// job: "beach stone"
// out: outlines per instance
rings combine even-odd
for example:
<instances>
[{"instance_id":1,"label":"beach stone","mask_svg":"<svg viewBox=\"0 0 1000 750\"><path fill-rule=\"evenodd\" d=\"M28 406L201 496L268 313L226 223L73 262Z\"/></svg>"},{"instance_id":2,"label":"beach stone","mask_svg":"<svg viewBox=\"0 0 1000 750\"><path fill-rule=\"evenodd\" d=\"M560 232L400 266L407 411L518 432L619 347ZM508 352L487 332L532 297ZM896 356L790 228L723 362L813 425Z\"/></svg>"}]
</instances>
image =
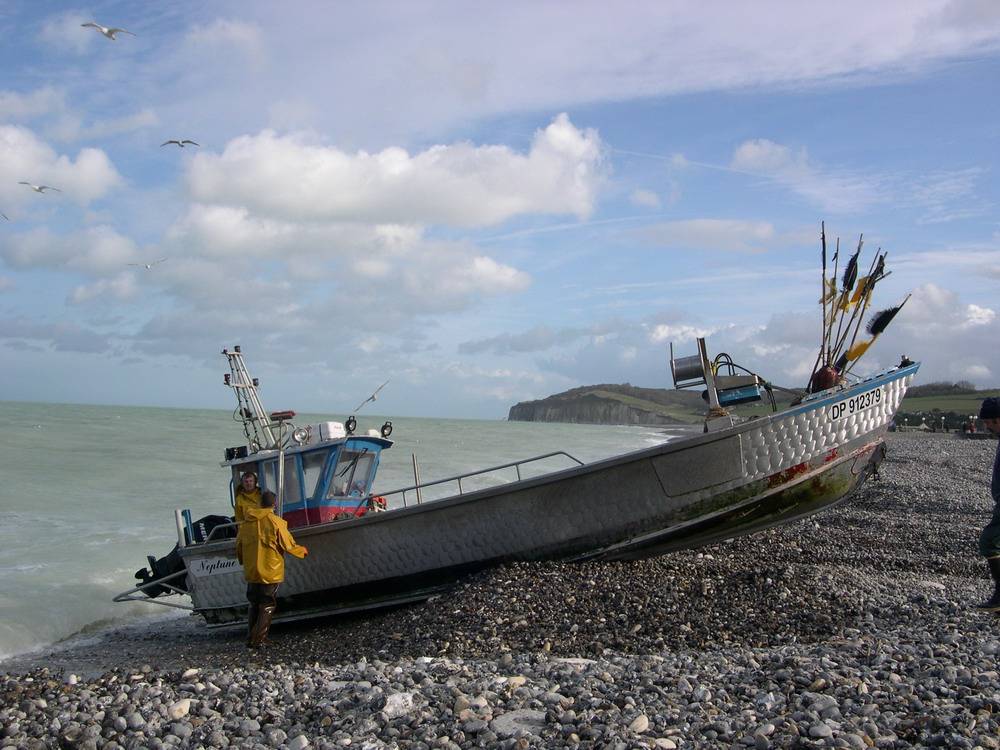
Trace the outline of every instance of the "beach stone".
<instances>
[{"instance_id":1,"label":"beach stone","mask_svg":"<svg viewBox=\"0 0 1000 750\"><path fill-rule=\"evenodd\" d=\"M125 718L129 729L137 730L144 726L146 722L142 715L138 712L133 711L127 714Z\"/></svg>"},{"instance_id":2,"label":"beach stone","mask_svg":"<svg viewBox=\"0 0 1000 750\"><path fill-rule=\"evenodd\" d=\"M474 719L466 722L463 725L463 731L469 734L478 734L486 729L488 725L486 721L479 719Z\"/></svg>"},{"instance_id":3,"label":"beach stone","mask_svg":"<svg viewBox=\"0 0 1000 750\"><path fill-rule=\"evenodd\" d=\"M654 747L660 750L676 750L677 746L676 742L669 738L657 738L654 742Z\"/></svg>"},{"instance_id":4,"label":"beach stone","mask_svg":"<svg viewBox=\"0 0 1000 750\"><path fill-rule=\"evenodd\" d=\"M188 714L191 704L191 699L185 698L171 704L168 709L168 715L170 719L177 720Z\"/></svg>"},{"instance_id":5,"label":"beach stone","mask_svg":"<svg viewBox=\"0 0 1000 750\"><path fill-rule=\"evenodd\" d=\"M810 737L821 739L832 737L833 732L829 725L823 723L819 723L811 726L808 733Z\"/></svg>"},{"instance_id":6,"label":"beach stone","mask_svg":"<svg viewBox=\"0 0 1000 750\"><path fill-rule=\"evenodd\" d=\"M490 724L491 729L500 737L511 737L519 732L523 732L538 735L545 726L545 712L529 709L518 709L503 714L494 718Z\"/></svg>"},{"instance_id":7,"label":"beach stone","mask_svg":"<svg viewBox=\"0 0 1000 750\"><path fill-rule=\"evenodd\" d=\"M181 673L181 681L190 681L194 677L200 673L200 670L196 668L190 668Z\"/></svg>"},{"instance_id":8,"label":"beach stone","mask_svg":"<svg viewBox=\"0 0 1000 750\"><path fill-rule=\"evenodd\" d=\"M637 734L641 734L647 731L649 727L649 719L645 714L641 714L631 721L629 725L629 730Z\"/></svg>"},{"instance_id":9,"label":"beach stone","mask_svg":"<svg viewBox=\"0 0 1000 750\"><path fill-rule=\"evenodd\" d=\"M507 678L507 683L511 688L515 688L520 687L526 684L527 678L521 675L513 676Z\"/></svg>"},{"instance_id":10,"label":"beach stone","mask_svg":"<svg viewBox=\"0 0 1000 750\"><path fill-rule=\"evenodd\" d=\"M273 727L266 730L265 736L269 744L273 747L278 748L287 739L287 735L281 728Z\"/></svg>"},{"instance_id":11,"label":"beach stone","mask_svg":"<svg viewBox=\"0 0 1000 750\"><path fill-rule=\"evenodd\" d=\"M287 746L288 750L303 750L310 746L310 741L304 734L300 734L288 741ZM350 742L346 743L350 745Z\"/></svg>"},{"instance_id":12,"label":"beach stone","mask_svg":"<svg viewBox=\"0 0 1000 750\"><path fill-rule=\"evenodd\" d=\"M382 710L383 714L390 720L410 713L414 707L414 700L413 693L406 692L404 693L395 693L387 697L385 705Z\"/></svg>"}]
</instances>

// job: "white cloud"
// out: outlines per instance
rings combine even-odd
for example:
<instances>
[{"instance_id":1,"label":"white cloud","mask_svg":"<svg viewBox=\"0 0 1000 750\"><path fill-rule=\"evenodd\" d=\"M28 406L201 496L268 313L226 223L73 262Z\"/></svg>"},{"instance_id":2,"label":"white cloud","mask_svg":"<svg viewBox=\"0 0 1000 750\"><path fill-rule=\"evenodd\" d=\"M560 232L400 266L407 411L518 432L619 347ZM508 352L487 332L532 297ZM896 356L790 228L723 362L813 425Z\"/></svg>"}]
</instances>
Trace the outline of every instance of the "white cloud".
<instances>
[{"instance_id":1,"label":"white cloud","mask_svg":"<svg viewBox=\"0 0 1000 750\"><path fill-rule=\"evenodd\" d=\"M37 198L56 199L63 197L53 193L41 196L18 184L21 181L50 185L59 188L67 197L84 204L100 198L122 183L121 177L105 153L101 149L87 148L81 149L74 160L66 155L60 155L28 129L20 126L0 125L0 199L22 205Z\"/></svg>"},{"instance_id":2,"label":"white cloud","mask_svg":"<svg viewBox=\"0 0 1000 750\"><path fill-rule=\"evenodd\" d=\"M764 252L776 238L774 227L769 222L755 221L712 219L692 219L659 223L642 230L639 234L656 245L682 249L710 250L751 253Z\"/></svg>"},{"instance_id":3,"label":"white cloud","mask_svg":"<svg viewBox=\"0 0 1000 750\"><path fill-rule=\"evenodd\" d=\"M660 344L673 341L678 342L692 341L698 338L703 338L711 334L714 329L693 326L685 324L676 324L660 323L651 327L648 338L651 343Z\"/></svg>"},{"instance_id":4,"label":"white cloud","mask_svg":"<svg viewBox=\"0 0 1000 750\"><path fill-rule=\"evenodd\" d=\"M95 30L81 27L82 24L94 20L76 11L69 11L46 17L37 38L52 52L63 54L68 51L78 54L86 53L97 40L98 35Z\"/></svg>"},{"instance_id":5,"label":"white cloud","mask_svg":"<svg viewBox=\"0 0 1000 750\"><path fill-rule=\"evenodd\" d=\"M651 208L659 208L661 204L660 198L655 192L643 189L637 189L630 195L630 200L634 205Z\"/></svg>"},{"instance_id":6,"label":"white cloud","mask_svg":"<svg viewBox=\"0 0 1000 750\"><path fill-rule=\"evenodd\" d=\"M966 306L966 315L967 325L972 326L977 326L986 325L993 322L996 317L996 313L993 309L984 307L974 304L970 304Z\"/></svg>"},{"instance_id":7,"label":"white cloud","mask_svg":"<svg viewBox=\"0 0 1000 750\"><path fill-rule=\"evenodd\" d=\"M46 86L28 93L21 93L14 91L0 91L0 120L13 121L19 121L28 120L54 112L62 111L65 107L65 91L50 86Z\"/></svg>"},{"instance_id":8,"label":"white cloud","mask_svg":"<svg viewBox=\"0 0 1000 750\"><path fill-rule=\"evenodd\" d=\"M231 45L235 47L242 48L249 52L258 53L262 48L263 35L259 26L253 23L232 19L217 19L209 23L194 25L186 32L185 41L190 44L198 45L213 51L217 52L221 45Z\"/></svg>"},{"instance_id":9,"label":"white cloud","mask_svg":"<svg viewBox=\"0 0 1000 750\"><path fill-rule=\"evenodd\" d=\"M568 345L587 332L583 329L569 329L555 330L543 325L535 327L519 334L506 333L487 338L462 342L457 349L460 354L478 354L490 352L502 355L543 351L555 347Z\"/></svg>"},{"instance_id":10,"label":"white cloud","mask_svg":"<svg viewBox=\"0 0 1000 750\"><path fill-rule=\"evenodd\" d=\"M448 12L427 13L405 2L345 7L307 2L295 15L275 4L241 4L240 17L249 30L240 30L234 21L217 21L215 5L185 15L200 29L189 37L254 39L256 26L264 30L257 55L270 61L262 70L253 70L252 86L259 101L309 102L298 125L329 133L344 127L345 112L351 115L350 135L368 144L404 132L427 132L495 114L702 91L829 85L855 80L883 83L891 76L904 77L958 56L971 56L995 50L1000 36L995 22L968 23L956 4L933 0L872 4L852 0L822 9L773 0L755 4L752 12L734 14L728 4L701 4L696 7L635 3L615 7L599 3L448 6ZM230 76L204 76L189 44L180 43L174 72L180 91L191 91L191 82L203 83L203 96L219 102L233 122L247 121L242 86L234 86ZM178 103L197 118L197 101ZM286 82L296 80L296 91L290 94Z\"/></svg>"},{"instance_id":11,"label":"white cloud","mask_svg":"<svg viewBox=\"0 0 1000 750\"><path fill-rule=\"evenodd\" d=\"M189 167L188 182L192 195L200 202L244 206L264 216L294 220L340 220L385 223L444 223L461 226L491 225L520 214L543 213L554 214L571 213L585 219L592 210L602 175L601 143L595 130L579 130L562 114L543 130L537 132L528 154L519 154L505 146L476 146L466 143L435 146L413 155L395 146L374 154L359 152L352 155L333 147L310 144L300 137L283 137L269 131L232 140L221 155L198 154Z\"/></svg>"},{"instance_id":12,"label":"white cloud","mask_svg":"<svg viewBox=\"0 0 1000 750\"><path fill-rule=\"evenodd\" d=\"M0 293L12 290L15 286L14 281L10 277L4 276L0 276Z\"/></svg>"},{"instance_id":13,"label":"white cloud","mask_svg":"<svg viewBox=\"0 0 1000 750\"><path fill-rule=\"evenodd\" d=\"M761 176L776 181L808 201L826 211L837 213L847 213L865 210L878 203L889 200L884 179L874 175L858 175L821 169L811 163L805 147L794 151L787 146L765 139L756 139L743 142L734 151L730 165L731 169Z\"/></svg>"},{"instance_id":14,"label":"white cloud","mask_svg":"<svg viewBox=\"0 0 1000 750\"><path fill-rule=\"evenodd\" d=\"M159 124L159 118L151 108L145 108L134 113L120 117L96 120L89 124L84 124L82 117L69 113L64 114L45 130L55 140L66 142L106 138L145 129Z\"/></svg>"},{"instance_id":15,"label":"white cloud","mask_svg":"<svg viewBox=\"0 0 1000 750\"><path fill-rule=\"evenodd\" d=\"M43 227L0 239L0 257L11 267L21 269L37 268L58 269L66 268L92 274L101 274L120 271L127 263L139 260L134 242L129 238L119 234L113 229L103 225L60 235Z\"/></svg>"},{"instance_id":16,"label":"white cloud","mask_svg":"<svg viewBox=\"0 0 1000 750\"><path fill-rule=\"evenodd\" d=\"M946 222L986 214L991 207L976 195L977 185L985 173L984 169L977 167L963 169L934 172L909 181L909 195L904 198L905 202L923 210L919 222L925 224Z\"/></svg>"},{"instance_id":17,"label":"white cloud","mask_svg":"<svg viewBox=\"0 0 1000 750\"><path fill-rule=\"evenodd\" d=\"M34 348L38 345L49 347L54 351L90 354L108 352L112 347L112 338L73 322L49 322L42 320L32 320L22 317L0 319L0 341L4 341L8 346L12 343L16 346L20 344L36 345L24 348Z\"/></svg>"},{"instance_id":18,"label":"white cloud","mask_svg":"<svg viewBox=\"0 0 1000 750\"><path fill-rule=\"evenodd\" d=\"M110 297L119 300L131 300L137 296L139 289L134 272L125 271L109 279L101 279L91 284L80 285L74 288L68 300L71 304L81 304L97 300L104 300Z\"/></svg>"}]
</instances>

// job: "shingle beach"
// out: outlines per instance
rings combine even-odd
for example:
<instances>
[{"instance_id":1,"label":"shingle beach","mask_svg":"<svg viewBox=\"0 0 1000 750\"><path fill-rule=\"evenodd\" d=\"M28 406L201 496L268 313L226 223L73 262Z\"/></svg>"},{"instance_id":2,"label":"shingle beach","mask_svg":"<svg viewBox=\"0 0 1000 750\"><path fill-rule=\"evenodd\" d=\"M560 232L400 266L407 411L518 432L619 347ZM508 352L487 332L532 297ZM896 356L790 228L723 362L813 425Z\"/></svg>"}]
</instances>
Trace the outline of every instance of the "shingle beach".
<instances>
[{"instance_id":1,"label":"shingle beach","mask_svg":"<svg viewBox=\"0 0 1000 750\"><path fill-rule=\"evenodd\" d=\"M970 606L987 596L989 583L975 544L991 508L988 484L996 442L943 435L892 434L880 481L870 483L847 503L790 526L698 550L637 562L570 564L517 564L481 573L427 603L380 613L275 627L264 652L247 652L241 631L209 631L190 616L123 628L0 664L0 747L159 748L465 748L469 747L704 748L906 747L1000 748L1000 617L978 613Z\"/></svg>"}]
</instances>

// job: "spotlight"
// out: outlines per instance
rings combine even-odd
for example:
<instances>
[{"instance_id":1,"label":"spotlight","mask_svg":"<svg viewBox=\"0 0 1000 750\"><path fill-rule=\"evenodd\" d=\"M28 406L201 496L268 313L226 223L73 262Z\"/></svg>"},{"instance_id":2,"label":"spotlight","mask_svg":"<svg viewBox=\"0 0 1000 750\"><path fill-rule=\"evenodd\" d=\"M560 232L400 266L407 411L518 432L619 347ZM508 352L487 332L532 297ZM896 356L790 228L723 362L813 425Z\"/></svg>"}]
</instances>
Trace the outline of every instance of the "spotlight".
<instances>
[{"instance_id":1,"label":"spotlight","mask_svg":"<svg viewBox=\"0 0 1000 750\"><path fill-rule=\"evenodd\" d=\"M388 439L392 433L393 429L392 422L387 420L382 426L380 430L381 435L384 439Z\"/></svg>"}]
</instances>

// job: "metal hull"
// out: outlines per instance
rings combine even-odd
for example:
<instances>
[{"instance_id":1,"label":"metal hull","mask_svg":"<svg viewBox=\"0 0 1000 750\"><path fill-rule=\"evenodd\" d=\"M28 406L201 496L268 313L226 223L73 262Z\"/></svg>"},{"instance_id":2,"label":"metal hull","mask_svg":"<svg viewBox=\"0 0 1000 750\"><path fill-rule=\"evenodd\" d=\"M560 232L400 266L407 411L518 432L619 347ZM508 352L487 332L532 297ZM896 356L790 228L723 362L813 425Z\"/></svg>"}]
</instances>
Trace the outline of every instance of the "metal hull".
<instances>
[{"instance_id":1,"label":"metal hull","mask_svg":"<svg viewBox=\"0 0 1000 750\"><path fill-rule=\"evenodd\" d=\"M509 560L609 558L624 559L655 555L749 533L807 515L842 500L858 487L884 456L883 436L918 366L912 365L775 414L714 432L531 479L352 520L295 529L296 539L311 550L306 560L288 558L279 609L285 620L322 612L345 611L426 597L438 587L471 570ZM182 549L193 606L211 624L223 624L244 618L245 586L231 540Z\"/></svg>"}]
</instances>

